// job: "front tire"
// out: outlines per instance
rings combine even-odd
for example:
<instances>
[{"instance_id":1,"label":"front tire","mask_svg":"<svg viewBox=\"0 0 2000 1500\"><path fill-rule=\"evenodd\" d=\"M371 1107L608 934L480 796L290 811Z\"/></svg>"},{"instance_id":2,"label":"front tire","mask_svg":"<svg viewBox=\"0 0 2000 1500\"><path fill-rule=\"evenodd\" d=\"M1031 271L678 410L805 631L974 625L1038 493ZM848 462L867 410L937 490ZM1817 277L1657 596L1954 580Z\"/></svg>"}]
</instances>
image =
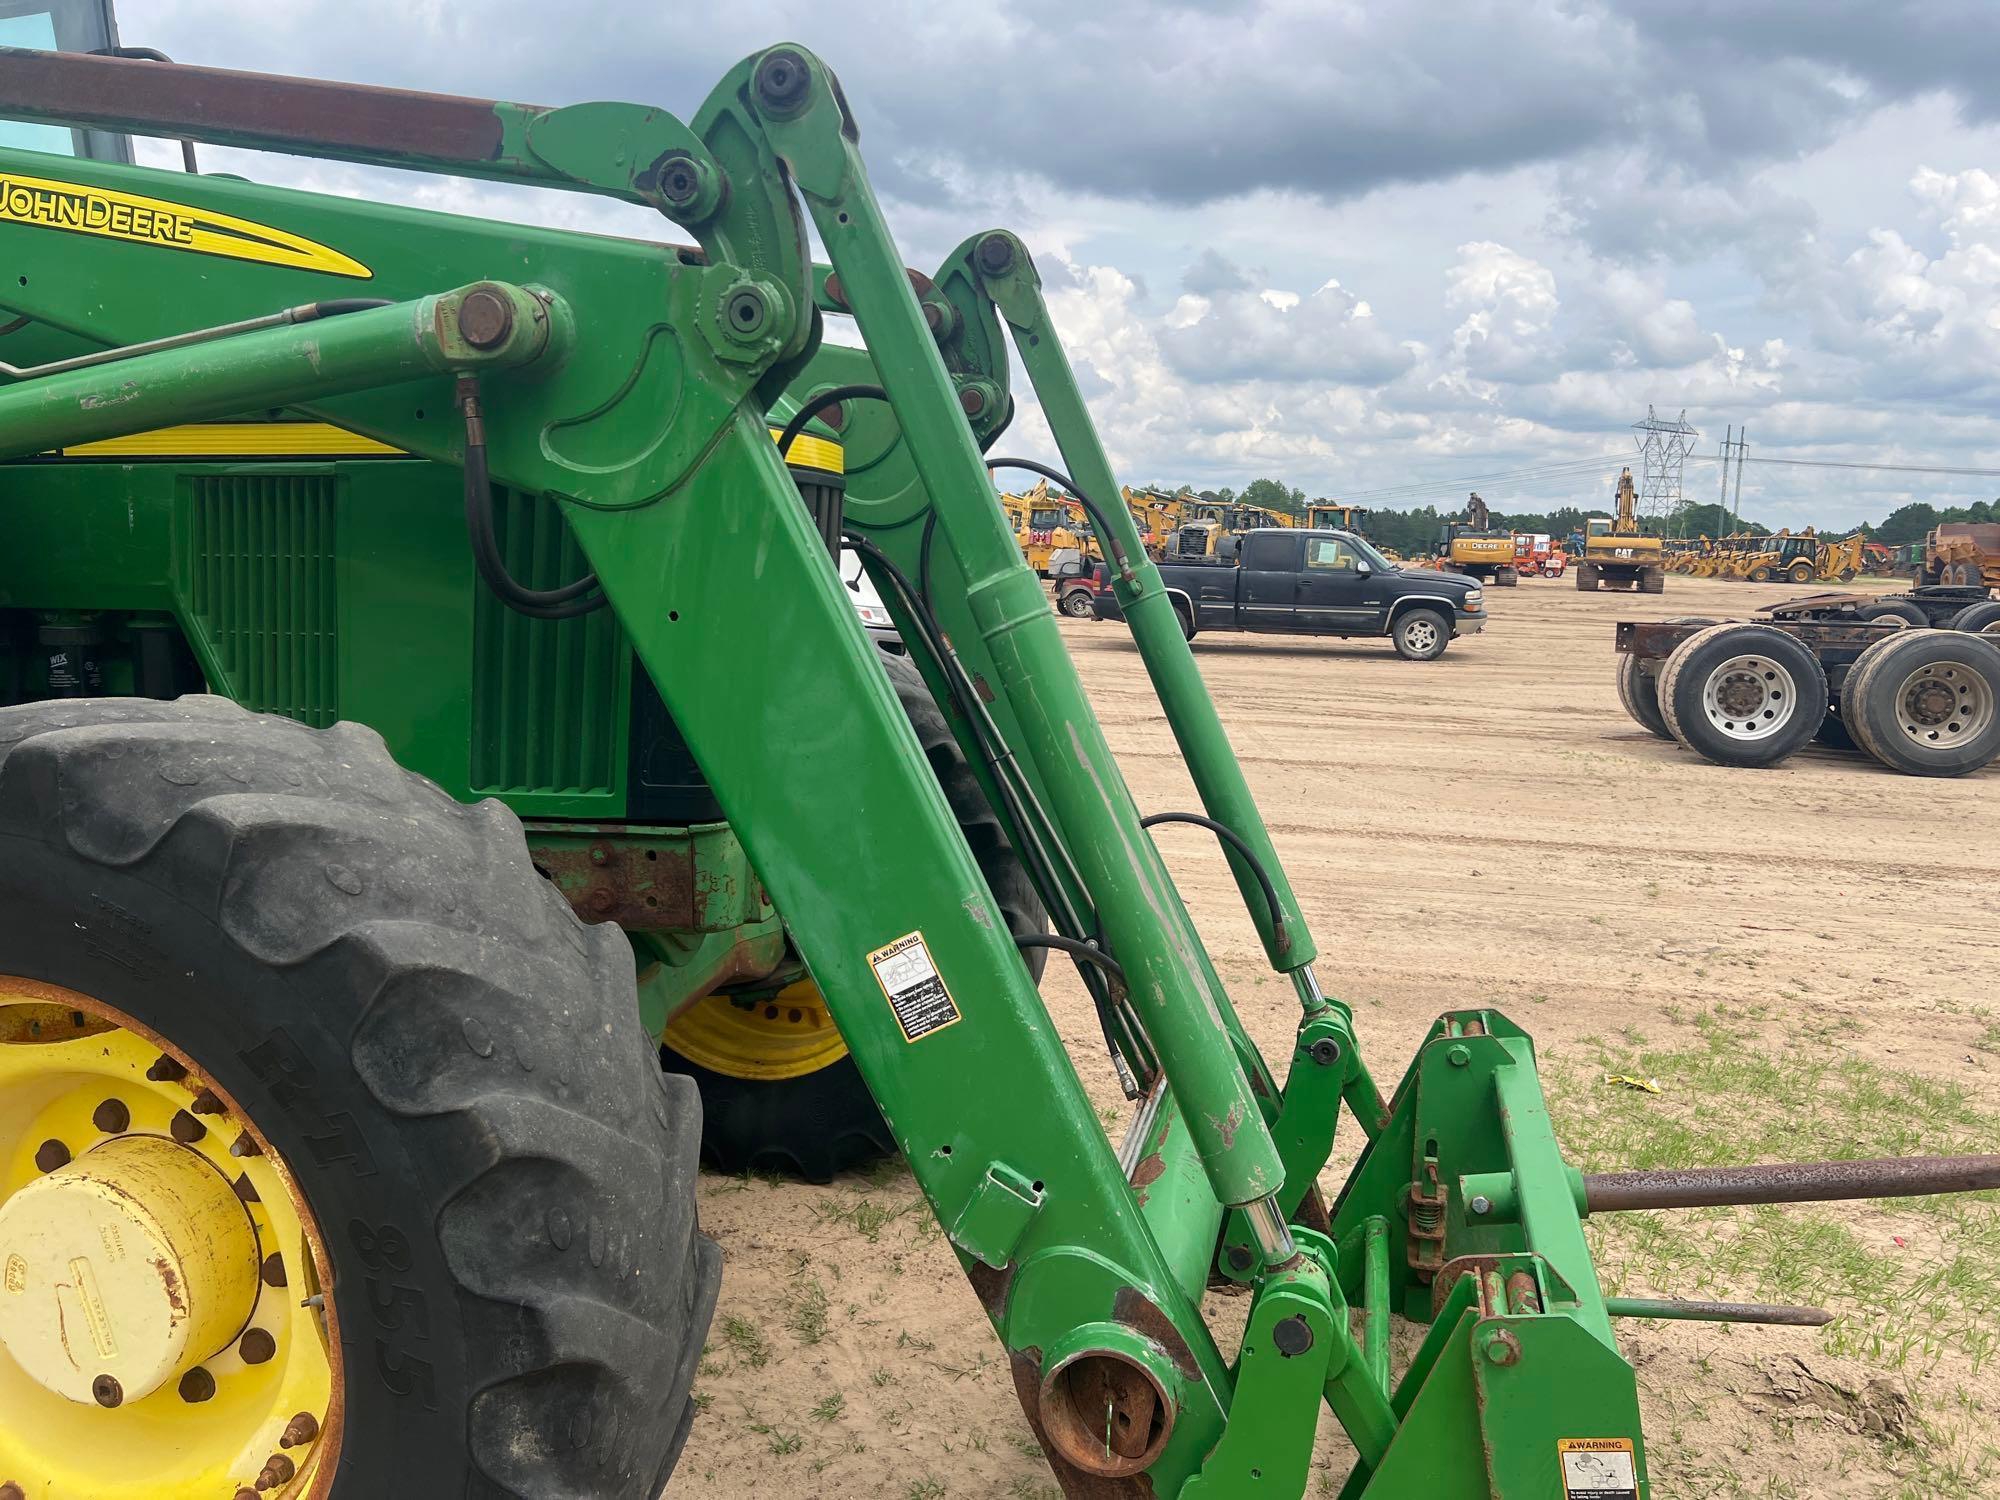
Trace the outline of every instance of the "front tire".
<instances>
[{"instance_id":1,"label":"front tire","mask_svg":"<svg viewBox=\"0 0 2000 1500\"><path fill-rule=\"evenodd\" d=\"M1060 596L1060 612L1069 618L1090 618L1093 613L1090 591L1083 589L1073 589Z\"/></svg>"},{"instance_id":2,"label":"front tire","mask_svg":"<svg viewBox=\"0 0 2000 1500\"><path fill-rule=\"evenodd\" d=\"M824 1019L824 1003L810 981L768 997L708 996L670 1023L660 1052L662 1066L695 1082L703 1107L702 1155L721 1171L773 1170L821 1183L838 1173L898 1153L899 1147L851 1056L838 1043L809 1057L811 1065L797 1072L769 1067L773 1055L755 1056L760 1034L774 1051L792 1043L786 1032L793 1014ZM1018 937L1045 931L1045 913L1026 873L913 659L882 653L879 659L1009 928ZM1039 980L1048 953L1042 948L1024 953L1031 973Z\"/></svg>"},{"instance_id":3,"label":"front tire","mask_svg":"<svg viewBox=\"0 0 2000 1500\"><path fill-rule=\"evenodd\" d=\"M1441 657L1450 642L1452 625L1439 611L1420 608L1408 610L1398 618L1392 628L1392 638L1397 654L1407 660L1428 661Z\"/></svg>"},{"instance_id":4,"label":"front tire","mask_svg":"<svg viewBox=\"0 0 2000 1500\"><path fill-rule=\"evenodd\" d=\"M630 950L615 928L582 925L532 866L519 824L499 803L463 804L399 768L373 732L351 723L318 732L213 697L166 702L116 698L0 709L0 1008L32 1017L37 996L67 995L55 1008L86 1049L59 1030L47 1046L43 1088L93 1066L114 1041L156 1058L120 1080L90 1081L120 1102L58 1140L79 1166L109 1140L224 1152L275 1225L289 1211L305 1242L258 1236L266 1261L252 1333L266 1313L324 1294L326 1334L274 1321L259 1359L233 1343L201 1360L227 1399L187 1395L191 1375L102 1411L74 1406L43 1423L18 1365L7 1364L0 1474L40 1498L203 1500L330 1469L333 1500L390 1495L654 1498L670 1473L693 1413L689 1395L718 1284L719 1254L695 1227L695 1149L700 1134L695 1090L660 1076L639 1027ZM243 1432L222 1424L263 1373L315 1357L331 1366L331 1403L304 1446L280 1441L285 1408ZM98 1445L125 1476L52 1481L44 1431L62 1432L61 1470L73 1476ZM16 1111L6 1161L54 1125ZM11 1070L34 1069L30 1048L6 1047Z\"/></svg>"}]
</instances>

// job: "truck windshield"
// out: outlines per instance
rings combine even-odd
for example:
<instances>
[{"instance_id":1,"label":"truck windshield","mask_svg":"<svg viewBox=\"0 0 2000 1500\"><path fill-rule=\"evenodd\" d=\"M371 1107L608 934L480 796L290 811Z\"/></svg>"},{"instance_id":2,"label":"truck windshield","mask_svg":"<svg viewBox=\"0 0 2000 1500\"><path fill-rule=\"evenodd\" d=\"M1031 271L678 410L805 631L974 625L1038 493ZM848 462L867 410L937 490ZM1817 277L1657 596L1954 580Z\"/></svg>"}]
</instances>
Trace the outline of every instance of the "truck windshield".
<instances>
[{"instance_id":1,"label":"truck windshield","mask_svg":"<svg viewBox=\"0 0 2000 1500\"><path fill-rule=\"evenodd\" d=\"M1343 533L1345 541L1378 573L1396 571L1396 565L1385 557L1365 539L1355 533Z\"/></svg>"}]
</instances>

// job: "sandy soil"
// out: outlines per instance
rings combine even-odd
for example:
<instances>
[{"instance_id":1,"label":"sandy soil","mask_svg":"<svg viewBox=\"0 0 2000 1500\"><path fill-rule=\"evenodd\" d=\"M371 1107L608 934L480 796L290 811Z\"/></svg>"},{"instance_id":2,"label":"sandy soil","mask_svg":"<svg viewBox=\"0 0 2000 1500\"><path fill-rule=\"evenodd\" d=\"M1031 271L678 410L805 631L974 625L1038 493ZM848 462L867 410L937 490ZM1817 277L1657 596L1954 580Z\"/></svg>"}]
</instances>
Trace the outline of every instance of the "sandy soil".
<instances>
[{"instance_id":1,"label":"sandy soil","mask_svg":"<svg viewBox=\"0 0 2000 1500\"><path fill-rule=\"evenodd\" d=\"M2000 861L2000 764L1964 781L1914 780L1815 747L1766 772L1724 770L1646 734L1618 707L1611 625L1617 618L1743 614L1787 590L1671 577L1664 598L1578 594L1567 580L1489 591L1492 625L1429 665L1399 661L1385 644L1204 636L1195 649L1320 944L1322 982L1354 1004L1363 1046L1386 1089L1442 1008L1493 1002L1535 1031L1547 1057L1586 1052L1590 1036L1679 1036L1692 1012L1717 1006L1769 1020L1772 1045L1785 1045L1784 1013L1806 1016L1852 1053L1965 1087L1984 1110L2000 1109L2000 1060L1979 1045L2000 947L1993 894ZM706 1177L701 1211L727 1256L721 1311L697 1390L705 1402L672 1493L709 1496L1054 1496L977 1303L900 1166L820 1188ZM1656 1465L1669 1442L1691 1456L1670 1493L1912 1494L1846 1413L1837 1432L1804 1437L1774 1410L1839 1406L1798 1392L1807 1380L1866 1397L1870 1366L1837 1359L1808 1332L1646 1326L1625 1341L1642 1374ZM1063 620L1062 629L1143 808L1199 806L1127 637L1111 624ZM1297 1016L1288 986L1268 974L1221 860L1196 830L1162 842L1244 1019L1270 1057L1283 1058ZM1129 1115L1091 1045L1095 1029L1075 979L1053 964L1043 992L1116 1139ZM1320 1429L1321 1493L1345 1469L1344 1440L1329 1417ZM1244 1304L1211 1302L1211 1319L1234 1325ZM1884 1244L1898 1221L1858 1218Z\"/></svg>"}]
</instances>

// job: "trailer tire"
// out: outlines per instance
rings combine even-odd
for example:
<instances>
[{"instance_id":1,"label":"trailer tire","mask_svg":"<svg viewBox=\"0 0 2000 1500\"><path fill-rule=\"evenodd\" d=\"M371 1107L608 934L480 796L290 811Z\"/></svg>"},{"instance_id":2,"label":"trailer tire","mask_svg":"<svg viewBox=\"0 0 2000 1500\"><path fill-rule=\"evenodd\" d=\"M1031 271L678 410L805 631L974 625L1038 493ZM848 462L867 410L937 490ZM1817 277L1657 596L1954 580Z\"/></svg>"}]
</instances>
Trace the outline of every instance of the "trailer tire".
<instances>
[{"instance_id":1,"label":"trailer tire","mask_svg":"<svg viewBox=\"0 0 2000 1500\"><path fill-rule=\"evenodd\" d=\"M852 1058L844 1051L823 1066L786 1078L747 1078L716 1070L676 1051L670 1041L659 1049L663 1068L694 1080L703 1104L702 1156L717 1169L733 1173L768 1169L822 1184L841 1171L897 1154L899 1147ZM1001 824L913 659L880 653L889 680L1010 930L1018 937L1039 934L1047 928L1043 907ZM1039 981L1048 953L1039 947L1023 953L1031 974Z\"/></svg>"},{"instance_id":2,"label":"trailer tire","mask_svg":"<svg viewBox=\"0 0 2000 1500\"><path fill-rule=\"evenodd\" d=\"M317 1429L335 1500L423 1494L651 1500L666 1482L693 1417L689 1392L716 1297L720 1253L697 1229L694 1189L700 1108L690 1085L660 1076L639 1025L629 945L615 927L586 927L533 867L518 820L496 800L468 806L396 765L375 732L347 722L319 731L203 695L169 702L119 697L0 709L0 977L0 1006L43 996L64 1024L159 1061L114 1086L132 1105L98 1130L161 1142L174 1087L208 1120L170 1138L246 1169L237 1196L261 1205L285 1269L264 1266L256 1326L323 1287L325 1330L275 1320L273 1371L323 1359L331 1402ZM208 1495L179 1454L204 1444L219 1468L238 1475L227 1401L188 1407L170 1383L149 1395L176 1408L174 1450L151 1454L147 1495ZM10 1401L0 1471L38 1496L53 1491L31 1465L34 1417ZM237 1486L252 1487L267 1449L243 1447ZM210 1384L257 1380L246 1364L221 1363ZM65 1469L86 1460L69 1412ZM105 1451L129 1466L128 1438L112 1436ZM284 1463L306 1466L316 1450L296 1446ZM259 1197L247 1174L275 1173Z\"/></svg>"},{"instance_id":3,"label":"trailer tire","mask_svg":"<svg viewBox=\"0 0 2000 1500\"><path fill-rule=\"evenodd\" d=\"M1970 605L1957 613L1950 621L1949 629L1975 634L1992 632L2000 628L2000 600L1989 600Z\"/></svg>"},{"instance_id":4,"label":"trailer tire","mask_svg":"<svg viewBox=\"0 0 2000 1500\"><path fill-rule=\"evenodd\" d=\"M1639 658L1629 653L1620 653L1617 665L1617 689L1621 703L1631 718L1655 737L1670 742L1674 739L1660 710L1657 689L1657 678L1646 675L1640 668Z\"/></svg>"},{"instance_id":5,"label":"trailer tire","mask_svg":"<svg viewBox=\"0 0 2000 1500\"><path fill-rule=\"evenodd\" d=\"M1910 629L1868 646L1850 669L1842 690L1841 717L1859 745L1879 762L1905 774L1944 777L1960 776L1979 770L2000 756L2000 648L1982 637L1951 630Z\"/></svg>"},{"instance_id":6,"label":"trailer tire","mask_svg":"<svg viewBox=\"0 0 2000 1500\"><path fill-rule=\"evenodd\" d=\"M1865 605L1858 612L1859 618L1864 621L1891 619L1900 620L1906 625L1922 628L1930 626L1929 615L1913 601L1889 599Z\"/></svg>"},{"instance_id":7,"label":"trailer tire","mask_svg":"<svg viewBox=\"0 0 2000 1500\"><path fill-rule=\"evenodd\" d=\"M1666 724L1680 743L1719 765L1761 767L1779 763L1811 738L1825 716L1828 694L1826 675L1812 651L1784 631L1768 625L1723 623L1700 630L1677 647L1660 673L1660 703Z\"/></svg>"},{"instance_id":8,"label":"trailer tire","mask_svg":"<svg viewBox=\"0 0 2000 1500\"><path fill-rule=\"evenodd\" d=\"M1440 611L1427 608L1412 608L1397 617L1391 628L1393 645L1398 655L1407 660L1430 661L1443 655L1452 637L1452 623Z\"/></svg>"}]
</instances>

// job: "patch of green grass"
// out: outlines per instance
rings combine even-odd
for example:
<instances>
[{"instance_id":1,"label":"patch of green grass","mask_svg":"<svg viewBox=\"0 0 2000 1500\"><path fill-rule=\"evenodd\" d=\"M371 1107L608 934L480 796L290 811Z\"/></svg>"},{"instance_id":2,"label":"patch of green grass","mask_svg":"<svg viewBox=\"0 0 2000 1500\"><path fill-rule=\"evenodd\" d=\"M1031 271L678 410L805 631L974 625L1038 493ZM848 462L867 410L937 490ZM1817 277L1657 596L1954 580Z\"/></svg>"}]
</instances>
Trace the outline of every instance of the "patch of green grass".
<instances>
[{"instance_id":1,"label":"patch of green grass","mask_svg":"<svg viewBox=\"0 0 2000 1500\"><path fill-rule=\"evenodd\" d=\"M906 1500L940 1500L947 1492L945 1483L931 1475L913 1482L906 1489Z\"/></svg>"},{"instance_id":2,"label":"patch of green grass","mask_svg":"<svg viewBox=\"0 0 2000 1500\"><path fill-rule=\"evenodd\" d=\"M725 1345L751 1368L760 1368L768 1362L771 1353L767 1339L757 1325L738 1315L729 1315L723 1319L722 1330Z\"/></svg>"},{"instance_id":3,"label":"patch of green grass","mask_svg":"<svg viewBox=\"0 0 2000 1500\"><path fill-rule=\"evenodd\" d=\"M787 1327L805 1344L819 1344L828 1332L829 1306L826 1291L816 1279L807 1279L791 1299L786 1316Z\"/></svg>"},{"instance_id":4,"label":"patch of green grass","mask_svg":"<svg viewBox=\"0 0 2000 1500\"><path fill-rule=\"evenodd\" d=\"M822 1423L834 1421L843 1413L845 1402L843 1394L836 1391L824 1397L814 1405L810 1414L813 1419Z\"/></svg>"},{"instance_id":5,"label":"patch of green grass","mask_svg":"<svg viewBox=\"0 0 2000 1500\"><path fill-rule=\"evenodd\" d=\"M766 1437L770 1452L775 1456L786 1456L798 1452L803 1446L802 1435L787 1432L766 1424L752 1422L748 1430Z\"/></svg>"}]
</instances>

